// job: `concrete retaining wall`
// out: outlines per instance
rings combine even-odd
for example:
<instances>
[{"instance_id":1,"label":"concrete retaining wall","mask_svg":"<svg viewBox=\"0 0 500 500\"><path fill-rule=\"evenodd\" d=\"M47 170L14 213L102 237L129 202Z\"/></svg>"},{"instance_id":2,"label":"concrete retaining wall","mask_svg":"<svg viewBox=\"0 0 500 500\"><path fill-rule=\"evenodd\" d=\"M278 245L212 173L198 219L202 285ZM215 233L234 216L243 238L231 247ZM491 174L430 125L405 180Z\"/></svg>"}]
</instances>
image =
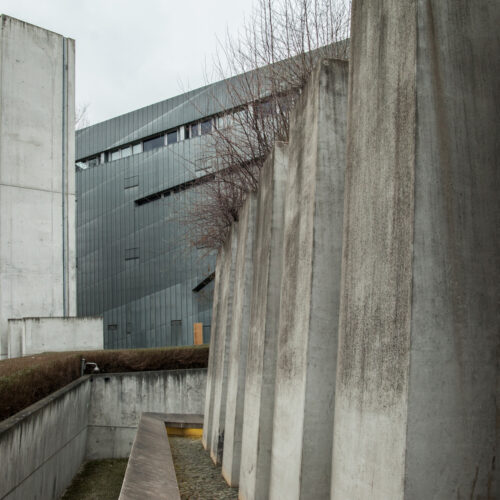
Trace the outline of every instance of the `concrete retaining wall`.
<instances>
[{"instance_id":1,"label":"concrete retaining wall","mask_svg":"<svg viewBox=\"0 0 500 500\"><path fill-rule=\"evenodd\" d=\"M149 372L113 374L103 374L92 377L86 459L127 457L130 452L140 418L142 412L190 414L203 414L205 400L206 368L185 370L153 371Z\"/></svg>"},{"instance_id":2,"label":"concrete retaining wall","mask_svg":"<svg viewBox=\"0 0 500 500\"><path fill-rule=\"evenodd\" d=\"M48 352L103 349L103 321L101 317L55 318L32 318L12 319L8 320L8 357L10 358Z\"/></svg>"},{"instance_id":3,"label":"concrete retaining wall","mask_svg":"<svg viewBox=\"0 0 500 500\"><path fill-rule=\"evenodd\" d=\"M60 497L85 459L125 457L129 455L141 414L149 411L163 413L190 414L202 414L205 395L206 369L180 370L99 375L83 377L10 418L0 423L0 500L24 500L29 499L52 500Z\"/></svg>"},{"instance_id":4,"label":"concrete retaining wall","mask_svg":"<svg viewBox=\"0 0 500 500\"><path fill-rule=\"evenodd\" d=\"M69 484L85 457L90 395L91 389L90 377L86 376L74 382L25 410L0 423L0 496L1 500L52 499L58 498Z\"/></svg>"}]
</instances>

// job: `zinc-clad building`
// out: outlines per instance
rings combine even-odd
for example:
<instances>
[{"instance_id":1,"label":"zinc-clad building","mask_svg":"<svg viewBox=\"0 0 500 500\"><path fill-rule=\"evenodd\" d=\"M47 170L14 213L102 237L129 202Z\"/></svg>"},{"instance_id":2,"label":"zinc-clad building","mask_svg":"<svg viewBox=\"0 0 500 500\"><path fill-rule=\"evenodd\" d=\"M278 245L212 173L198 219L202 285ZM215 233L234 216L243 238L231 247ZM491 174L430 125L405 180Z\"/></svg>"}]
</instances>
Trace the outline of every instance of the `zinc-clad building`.
<instances>
[{"instance_id":1,"label":"zinc-clad building","mask_svg":"<svg viewBox=\"0 0 500 500\"><path fill-rule=\"evenodd\" d=\"M76 132L77 256L77 315L104 315L104 345L108 348L150 347L168 345L188 345L193 343L193 323L203 322L204 341L209 342L215 255L189 245L188 227L183 221L187 207L196 199L198 188L192 186L190 181L205 174L200 157L212 127L218 126L227 103L227 80L169 99L80 130Z\"/></svg>"}]
</instances>

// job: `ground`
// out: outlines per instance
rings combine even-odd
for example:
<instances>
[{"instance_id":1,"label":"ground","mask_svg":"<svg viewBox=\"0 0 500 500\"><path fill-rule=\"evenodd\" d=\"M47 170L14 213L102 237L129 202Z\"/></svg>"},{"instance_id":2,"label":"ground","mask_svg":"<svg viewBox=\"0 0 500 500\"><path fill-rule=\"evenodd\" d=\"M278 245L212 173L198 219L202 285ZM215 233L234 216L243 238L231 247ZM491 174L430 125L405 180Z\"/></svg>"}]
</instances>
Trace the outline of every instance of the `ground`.
<instances>
[{"instance_id":1,"label":"ground","mask_svg":"<svg viewBox=\"0 0 500 500\"><path fill-rule=\"evenodd\" d=\"M118 499L127 465L128 459L106 459L86 462L83 464L79 472L74 478L70 486L66 491L61 500L114 500Z\"/></svg>"},{"instance_id":2,"label":"ground","mask_svg":"<svg viewBox=\"0 0 500 500\"><path fill-rule=\"evenodd\" d=\"M222 477L220 466L215 466L211 460L207 451L204 450L200 438L169 436L169 440L177 478L182 500L214 500L219 499L236 500L238 497L238 489L229 487Z\"/></svg>"}]
</instances>

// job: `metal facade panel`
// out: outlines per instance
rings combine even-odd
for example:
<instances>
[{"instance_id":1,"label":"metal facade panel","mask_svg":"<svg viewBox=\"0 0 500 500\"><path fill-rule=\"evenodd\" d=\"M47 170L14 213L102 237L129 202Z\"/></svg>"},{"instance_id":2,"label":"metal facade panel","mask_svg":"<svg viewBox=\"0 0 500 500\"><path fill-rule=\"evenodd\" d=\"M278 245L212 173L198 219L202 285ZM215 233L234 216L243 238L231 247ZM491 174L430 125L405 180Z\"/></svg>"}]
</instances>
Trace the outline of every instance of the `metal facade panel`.
<instances>
[{"instance_id":1,"label":"metal facade panel","mask_svg":"<svg viewBox=\"0 0 500 500\"><path fill-rule=\"evenodd\" d=\"M104 345L109 348L140 347L192 343L192 326L194 322L210 322L205 294L192 292L192 288L215 266L214 256L202 257L201 252L189 247L185 234L187 229L180 224L177 215L192 194L189 190L173 194L139 206L135 204L135 200L159 190L166 189L194 177L194 171L185 167L192 161L189 156L193 148L181 143L107 163L85 170L77 170L77 197L78 315L104 315ZM81 143L95 151L109 148L104 139L115 143L119 134L135 134L130 128L149 122L154 121L156 109L152 106L117 121L119 132L112 128L112 121L84 130L78 140L81 153ZM139 258L125 260L126 249L138 248ZM165 125L165 103L159 111L161 127ZM126 188L126 178L137 177L136 185ZM172 321L182 321L180 326L172 333ZM146 134L155 129L151 125Z\"/></svg>"}]
</instances>

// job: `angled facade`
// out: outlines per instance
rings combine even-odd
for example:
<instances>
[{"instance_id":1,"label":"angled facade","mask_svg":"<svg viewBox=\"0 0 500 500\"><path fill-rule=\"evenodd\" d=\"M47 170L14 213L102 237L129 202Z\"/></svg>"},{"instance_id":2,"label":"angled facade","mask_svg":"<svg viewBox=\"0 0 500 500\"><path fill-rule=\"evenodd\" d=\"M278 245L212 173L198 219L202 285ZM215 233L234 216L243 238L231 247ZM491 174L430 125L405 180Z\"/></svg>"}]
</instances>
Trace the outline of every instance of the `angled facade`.
<instances>
[{"instance_id":1,"label":"angled facade","mask_svg":"<svg viewBox=\"0 0 500 500\"><path fill-rule=\"evenodd\" d=\"M104 345L108 348L126 348L193 344L193 323L203 323L204 342L208 342L210 333L212 293L215 256L204 249L198 249L189 244L189 229L182 217L199 195L199 188L193 187L193 181L204 174L201 156L212 127L218 126L227 106L227 82L219 82L126 114L76 132L77 254L77 310L79 316L104 315Z\"/></svg>"}]
</instances>

